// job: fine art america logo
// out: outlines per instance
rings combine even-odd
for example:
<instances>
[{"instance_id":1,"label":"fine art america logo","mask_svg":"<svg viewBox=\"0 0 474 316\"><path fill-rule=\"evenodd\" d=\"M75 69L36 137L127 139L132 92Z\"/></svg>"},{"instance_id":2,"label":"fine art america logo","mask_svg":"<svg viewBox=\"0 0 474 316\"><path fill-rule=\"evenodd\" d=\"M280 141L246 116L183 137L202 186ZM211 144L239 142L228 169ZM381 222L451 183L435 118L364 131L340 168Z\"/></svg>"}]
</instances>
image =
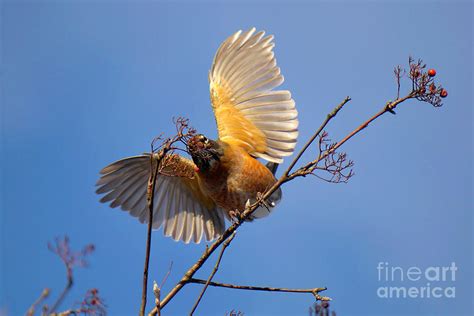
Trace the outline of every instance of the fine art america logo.
<instances>
[{"instance_id":1,"label":"fine art america logo","mask_svg":"<svg viewBox=\"0 0 474 316\"><path fill-rule=\"evenodd\" d=\"M454 261L448 266L431 266L422 268L417 266L405 267L395 266L391 265L387 262L379 262L377 266L378 281L383 284L377 288L377 297L382 298L455 298L455 288L454 283L456 280L456 272L458 269Z\"/></svg>"}]
</instances>

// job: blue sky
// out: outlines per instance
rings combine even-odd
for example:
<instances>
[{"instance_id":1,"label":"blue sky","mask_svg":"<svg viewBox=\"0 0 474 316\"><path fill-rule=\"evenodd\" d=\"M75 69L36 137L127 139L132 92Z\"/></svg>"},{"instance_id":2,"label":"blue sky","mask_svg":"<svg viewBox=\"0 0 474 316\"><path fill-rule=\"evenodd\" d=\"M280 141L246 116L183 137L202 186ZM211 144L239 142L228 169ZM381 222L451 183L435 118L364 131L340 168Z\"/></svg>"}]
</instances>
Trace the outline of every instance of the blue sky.
<instances>
[{"instance_id":1,"label":"blue sky","mask_svg":"<svg viewBox=\"0 0 474 316\"><path fill-rule=\"evenodd\" d=\"M420 57L439 72L437 77L450 92L443 108L436 108L414 101L401 105L396 116L386 115L342 148L355 162L356 176L347 184L329 184L313 178L299 179L284 186L284 199L272 216L241 227L216 276L215 281L288 287L326 286L338 315L473 315L473 212L472 2L439 1L343 2L193 2L35 1L4 1L1 5L1 129L0 306L10 315L22 315L44 287L51 287L55 296L66 282L63 265L45 246L55 236L68 234L76 249L92 241L97 247L89 268L76 270L76 284L64 307L80 300L86 289L97 286L108 304L110 315L134 315L139 308L146 228L127 215L99 203L93 189L100 169L114 160L148 150L151 139L162 132L172 134L172 116L186 115L199 132L214 137L216 132L208 95L207 71L220 42L237 30L255 26L275 35L277 59L286 80L283 87L292 91L300 116L300 148L332 107L349 94L353 99L327 129L333 139L339 139L395 96L396 88L392 73L393 66L406 63L409 55ZM249 315L306 315L313 298L305 295L256 293L209 288L198 310L198 315L221 315L235 308ZM455 282L440 282L439 286L456 286L456 298L381 299L376 292L380 286L426 286L426 282L378 282L377 267L379 261L402 267L448 266L454 261L458 269ZM172 260L175 266L163 291L169 290L202 252L205 245L182 245L162 236L161 230L153 234L151 279L161 280ZM165 315L187 315L201 287L189 284L165 309ZM197 276L206 278L214 259ZM314 149L303 158L311 159Z\"/></svg>"}]
</instances>

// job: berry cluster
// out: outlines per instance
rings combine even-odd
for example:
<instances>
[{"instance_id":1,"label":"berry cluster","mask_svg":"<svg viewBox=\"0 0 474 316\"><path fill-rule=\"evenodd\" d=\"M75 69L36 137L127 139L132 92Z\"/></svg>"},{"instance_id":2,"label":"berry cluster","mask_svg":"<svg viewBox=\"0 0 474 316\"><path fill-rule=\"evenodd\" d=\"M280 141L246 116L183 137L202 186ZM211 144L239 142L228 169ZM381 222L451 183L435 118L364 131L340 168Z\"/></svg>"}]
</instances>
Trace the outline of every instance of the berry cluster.
<instances>
[{"instance_id":1,"label":"berry cluster","mask_svg":"<svg viewBox=\"0 0 474 316\"><path fill-rule=\"evenodd\" d=\"M320 302L322 303L315 302L314 305L309 308L309 315L312 316L336 316L336 314L334 311L330 311L330 306L329 302L325 301Z\"/></svg>"},{"instance_id":2,"label":"berry cluster","mask_svg":"<svg viewBox=\"0 0 474 316\"><path fill-rule=\"evenodd\" d=\"M79 309L80 313L87 315L94 316L99 316L106 315L106 305L105 305L103 300L99 297L99 293L98 289L94 288L89 290L88 290L84 299L81 304L81 308Z\"/></svg>"},{"instance_id":3,"label":"berry cluster","mask_svg":"<svg viewBox=\"0 0 474 316\"><path fill-rule=\"evenodd\" d=\"M415 98L421 101L427 102L431 104L436 107L442 106L442 98L448 97L448 92L440 85L435 83L434 78L436 75L436 69L431 69L425 70L426 66L421 59L417 61L410 57L409 60L409 68L408 76L412 82L412 92Z\"/></svg>"}]
</instances>

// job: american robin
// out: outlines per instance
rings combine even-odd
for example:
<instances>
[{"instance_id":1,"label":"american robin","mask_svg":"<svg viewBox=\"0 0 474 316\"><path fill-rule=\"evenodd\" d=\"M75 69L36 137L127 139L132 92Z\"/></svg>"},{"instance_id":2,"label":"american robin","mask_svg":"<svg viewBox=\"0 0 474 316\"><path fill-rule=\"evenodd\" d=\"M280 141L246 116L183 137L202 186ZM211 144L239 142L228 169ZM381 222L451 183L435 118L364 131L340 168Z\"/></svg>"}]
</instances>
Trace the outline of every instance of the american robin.
<instances>
[{"instance_id":1,"label":"american robin","mask_svg":"<svg viewBox=\"0 0 474 316\"><path fill-rule=\"evenodd\" d=\"M274 171L283 158L293 153L298 135L298 123L296 106L289 91L273 90L282 84L284 80L276 63L273 51L273 35L266 36L264 31L256 32L253 28L245 32L238 31L223 42L216 53L209 73L210 97L218 128L218 140L212 140L200 134L189 139L187 145L192 160L176 155L169 159L163 173L158 175L154 195L153 228L157 229L163 226L164 234L176 240L199 243L203 235L209 241L221 235L225 229L225 219L244 210L246 203L255 201L258 192L262 193L275 183ZM101 170L101 176L97 183L97 194L105 194L100 201L107 202L114 208L119 206L143 223L149 221L146 199L147 182L150 170L150 155L141 155L123 159L113 163ZM260 218L267 215L281 198L281 191L277 190L265 204L253 213L253 218ZM257 158L268 160L268 165L262 164Z\"/></svg>"}]
</instances>

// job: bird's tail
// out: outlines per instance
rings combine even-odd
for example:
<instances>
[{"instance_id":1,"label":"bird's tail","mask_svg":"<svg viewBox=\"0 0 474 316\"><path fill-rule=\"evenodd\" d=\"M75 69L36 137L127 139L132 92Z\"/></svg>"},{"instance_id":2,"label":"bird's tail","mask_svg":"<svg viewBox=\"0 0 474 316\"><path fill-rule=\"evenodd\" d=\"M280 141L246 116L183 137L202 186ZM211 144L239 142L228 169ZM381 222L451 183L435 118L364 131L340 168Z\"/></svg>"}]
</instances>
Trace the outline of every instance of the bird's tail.
<instances>
[{"instance_id":1,"label":"bird's tail","mask_svg":"<svg viewBox=\"0 0 474 316\"><path fill-rule=\"evenodd\" d=\"M271 171L274 176L278 168L279 164L274 162L267 162L266 167Z\"/></svg>"},{"instance_id":2,"label":"bird's tail","mask_svg":"<svg viewBox=\"0 0 474 316\"><path fill-rule=\"evenodd\" d=\"M251 219L257 219L265 217L269 215L280 201L282 197L282 192L281 188L278 188L270 197L266 202L265 205L259 206L252 214ZM266 167L271 171L274 176L278 168L279 164L274 162L267 162ZM249 201L247 202L251 204L255 202L255 200L253 201Z\"/></svg>"}]
</instances>

